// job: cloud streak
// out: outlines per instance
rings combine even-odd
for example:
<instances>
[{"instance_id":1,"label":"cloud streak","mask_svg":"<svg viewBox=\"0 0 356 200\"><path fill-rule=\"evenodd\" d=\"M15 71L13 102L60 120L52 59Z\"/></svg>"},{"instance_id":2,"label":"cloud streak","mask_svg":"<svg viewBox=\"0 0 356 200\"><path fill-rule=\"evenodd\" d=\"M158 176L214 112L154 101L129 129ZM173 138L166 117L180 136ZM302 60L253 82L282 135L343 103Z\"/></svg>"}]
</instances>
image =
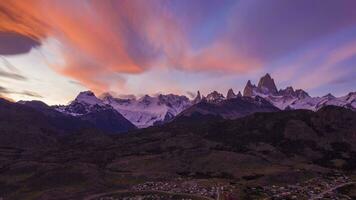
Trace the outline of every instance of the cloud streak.
<instances>
[{"instance_id":1,"label":"cloud streak","mask_svg":"<svg viewBox=\"0 0 356 200\"><path fill-rule=\"evenodd\" d=\"M111 83L104 80L112 73L129 74L141 73L153 67L174 67L182 70L195 71L210 70L244 72L261 65L259 62L251 61L234 53L234 49L229 44L218 41L199 50L194 50L190 43L188 33L184 26L171 11L170 3L163 1L152 1L148 3L143 3L139 0L129 1L45 1L38 0L22 1L15 0L0 3L0 31L12 31L20 34L25 38L30 38L42 43L47 38L53 37L61 43L61 55L65 61L65 66L52 65L57 71L80 82L93 90L101 92L110 89ZM122 79L119 83L124 84Z\"/></svg>"},{"instance_id":2,"label":"cloud streak","mask_svg":"<svg viewBox=\"0 0 356 200\"><path fill-rule=\"evenodd\" d=\"M19 74L8 72L1 70L0 71L0 77L8 78L11 79L23 81L27 80L27 78Z\"/></svg>"},{"instance_id":3,"label":"cloud streak","mask_svg":"<svg viewBox=\"0 0 356 200\"><path fill-rule=\"evenodd\" d=\"M0 77L16 80L20 81L24 81L28 79L25 76L21 75L18 69L9 62L2 56L0 56L1 60L2 58L3 63L7 69L7 70L0 69Z\"/></svg>"},{"instance_id":4,"label":"cloud streak","mask_svg":"<svg viewBox=\"0 0 356 200\"><path fill-rule=\"evenodd\" d=\"M63 63L50 63L51 67L58 72L77 81L96 92L101 92L123 88L125 84L125 75L144 73L153 68L164 69L175 69L192 73L209 72L216 72L228 74L244 74L261 69L270 63L306 46L311 42L351 27L356 25L355 1L351 0L336 1L330 0L316 0L312 2L308 0L291 1L277 0L271 0L267 2L254 0L244 1L188 1L176 0L169 1L153 0L147 3L140 0L103 1L95 0L80 0L76 1L66 0L13 0L0 2L0 41L8 36L22 42L15 45L12 39L7 39L9 44L0 46L0 54L4 55L25 53L49 39L53 39L59 42L59 56L63 59ZM0 72L0 76L22 79L12 74L5 74Z\"/></svg>"},{"instance_id":5,"label":"cloud streak","mask_svg":"<svg viewBox=\"0 0 356 200\"><path fill-rule=\"evenodd\" d=\"M20 91L14 91L4 87L0 86L0 97L3 98L9 99L9 98L5 96L8 96L10 94L15 94L29 96L27 97L43 98L43 96L35 92L26 90Z\"/></svg>"}]
</instances>

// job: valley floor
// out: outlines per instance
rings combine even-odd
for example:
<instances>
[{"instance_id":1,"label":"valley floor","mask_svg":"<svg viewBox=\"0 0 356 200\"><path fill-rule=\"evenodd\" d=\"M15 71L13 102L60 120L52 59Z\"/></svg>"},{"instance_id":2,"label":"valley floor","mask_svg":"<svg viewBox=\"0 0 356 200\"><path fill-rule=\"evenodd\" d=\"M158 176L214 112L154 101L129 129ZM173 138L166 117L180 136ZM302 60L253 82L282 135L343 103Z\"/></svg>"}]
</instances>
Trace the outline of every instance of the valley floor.
<instances>
[{"instance_id":1,"label":"valley floor","mask_svg":"<svg viewBox=\"0 0 356 200\"><path fill-rule=\"evenodd\" d=\"M87 200L115 200L124 199L128 200L145 199L163 199L167 200L174 199L209 200L225 200L240 199L236 194L237 186L222 180L219 182L215 182L215 184L220 186L210 186L201 184L202 180L175 180L177 181L165 182L148 182L134 186L133 186L131 190L119 191L90 196L84 199ZM305 200L329 199L332 200L341 199L350 200L355 198L354 194L348 194L347 188L352 189L356 189L356 182L352 181L349 177L339 173L335 173L319 177L313 178L303 182L299 183L284 185L274 185L250 187L245 188L245 199L278 200L288 199ZM210 182L207 179L205 183Z\"/></svg>"}]
</instances>

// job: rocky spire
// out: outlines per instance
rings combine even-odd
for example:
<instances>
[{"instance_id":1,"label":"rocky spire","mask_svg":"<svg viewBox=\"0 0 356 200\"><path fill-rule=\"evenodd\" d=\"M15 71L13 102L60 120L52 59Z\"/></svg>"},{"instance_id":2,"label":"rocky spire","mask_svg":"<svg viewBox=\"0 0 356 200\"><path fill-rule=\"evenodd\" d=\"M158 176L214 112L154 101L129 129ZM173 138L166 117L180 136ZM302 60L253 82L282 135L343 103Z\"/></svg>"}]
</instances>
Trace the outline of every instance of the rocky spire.
<instances>
[{"instance_id":1,"label":"rocky spire","mask_svg":"<svg viewBox=\"0 0 356 200\"><path fill-rule=\"evenodd\" d=\"M254 89L256 89L256 86L251 84L251 82L249 79L245 87L243 92L243 96L245 96L252 97L254 94Z\"/></svg>"},{"instance_id":2,"label":"rocky spire","mask_svg":"<svg viewBox=\"0 0 356 200\"><path fill-rule=\"evenodd\" d=\"M237 97L232 88L230 90L229 88L226 98L229 99L236 98Z\"/></svg>"},{"instance_id":3,"label":"rocky spire","mask_svg":"<svg viewBox=\"0 0 356 200\"><path fill-rule=\"evenodd\" d=\"M242 97L242 95L240 91L239 91L237 95L237 97Z\"/></svg>"},{"instance_id":4,"label":"rocky spire","mask_svg":"<svg viewBox=\"0 0 356 200\"><path fill-rule=\"evenodd\" d=\"M269 73L266 74L266 75L261 78L258 84L258 88L260 92L267 94L277 94L278 92L278 91L275 84L273 79L271 77Z\"/></svg>"},{"instance_id":5,"label":"rocky spire","mask_svg":"<svg viewBox=\"0 0 356 200\"><path fill-rule=\"evenodd\" d=\"M194 100L193 99L193 104L199 103L202 99L200 92L201 91L197 91L197 94Z\"/></svg>"}]
</instances>

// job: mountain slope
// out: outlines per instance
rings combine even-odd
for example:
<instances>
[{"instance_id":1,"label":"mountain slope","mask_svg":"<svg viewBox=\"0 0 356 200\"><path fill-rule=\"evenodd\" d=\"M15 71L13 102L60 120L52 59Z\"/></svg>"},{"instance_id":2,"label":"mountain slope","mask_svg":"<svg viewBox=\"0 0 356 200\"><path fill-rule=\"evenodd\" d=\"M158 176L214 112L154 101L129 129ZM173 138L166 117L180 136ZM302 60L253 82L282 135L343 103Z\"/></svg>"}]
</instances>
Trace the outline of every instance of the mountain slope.
<instances>
[{"instance_id":1,"label":"mountain slope","mask_svg":"<svg viewBox=\"0 0 356 200\"><path fill-rule=\"evenodd\" d=\"M356 169L356 113L348 109L332 106L327 106L315 112L304 110L295 110L253 114L233 120L228 120L216 117L194 119L195 116L182 116L168 124L133 131L129 134L109 135L98 134L95 130L83 133L64 136L54 144L50 141L40 149L35 149L33 145L19 153L11 147L21 144L22 140L17 138L17 141L0 147L0 193L7 199L44 199L48 200L79 199L95 194L118 190L129 190L141 183L155 181L179 183L183 182L191 185L210 184L213 188L218 184L233 186L243 192L252 187L260 187L286 184L295 184L300 181L328 174L333 171L353 173ZM43 118L38 112L28 107L11 107L11 111L19 109L20 114L15 112L3 112L7 116L14 116L20 121L13 121L8 125L25 133L26 128L42 122ZM39 134L33 130L32 134ZM0 134L1 141L4 134ZM32 125L27 123L32 120Z\"/></svg>"},{"instance_id":2,"label":"mountain slope","mask_svg":"<svg viewBox=\"0 0 356 200\"><path fill-rule=\"evenodd\" d=\"M76 98L76 99L66 106L55 106L54 108L58 111L67 115L75 117L82 120L90 122L92 124L97 128L104 131L114 133L126 132L132 130L137 127L124 117L110 105L106 104L101 100L96 97L93 92L87 91L85 92L81 92Z\"/></svg>"},{"instance_id":3,"label":"mountain slope","mask_svg":"<svg viewBox=\"0 0 356 200\"><path fill-rule=\"evenodd\" d=\"M219 101L215 104L216 101L211 102L207 101L202 101L192 106L186 110L182 112L179 116L183 116L210 115L219 116L226 119L234 119L238 118L257 112L275 112L280 110L275 107L267 101L260 97L251 98L249 97L237 97L229 99L225 100L221 100L219 97Z\"/></svg>"},{"instance_id":4,"label":"mountain slope","mask_svg":"<svg viewBox=\"0 0 356 200\"><path fill-rule=\"evenodd\" d=\"M19 148L35 148L43 146L50 146L56 144L56 136L61 134L49 121L47 117L40 112L30 107L20 104L14 103L0 98L0 146L12 147Z\"/></svg>"},{"instance_id":5,"label":"mountain slope","mask_svg":"<svg viewBox=\"0 0 356 200\"><path fill-rule=\"evenodd\" d=\"M105 110L101 110L92 112L79 116L78 118L82 120L87 121L94 125L94 127L105 132L114 133L120 133L125 132L136 129L136 126L134 125L115 110L107 109Z\"/></svg>"},{"instance_id":6,"label":"mountain slope","mask_svg":"<svg viewBox=\"0 0 356 200\"><path fill-rule=\"evenodd\" d=\"M194 120L194 116L184 116L179 118L165 128L162 127L161 131L180 133L188 132L194 135L196 134L209 140L219 143L219 149L223 151L229 151L259 155L273 162L278 161L273 158L279 154L278 162L290 159L302 157L304 162L311 162L319 166L350 170L356 170L356 112L341 107L333 106L325 106L316 112L305 110L297 110L261 113L257 113L241 118L233 120L225 120L217 118L206 118L202 120ZM335 158L341 160L343 164L340 166L334 162Z\"/></svg>"},{"instance_id":7,"label":"mountain slope","mask_svg":"<svg viewBox=\"0 0 356 200\"><path fill-rule=\"evenodd\" d=\"M39 112L45 116L49 124L55 128L62 131L65 134L82 129L90 128L94 128L95 127L93 124L85 122L79 118L69 115L64 114L51 107L44 103L40 101L19 101L18 104L25 105L23 106L29 107Z\"/></svg>"},{"instance_id":8,"label":"mountain slope","mask_svg":"<svg viewBox=\"0 0 356 200\"><path fill-rule=\"evenodd\" d=\"M133 98L131 99L121 99L112 97L110 94L107 94L102 97L104 104L110 105L120 113L126 118L138 127L143 128L154 125L164 123L174 118L178 114L182 111L189 107L191 103L187 97L170 94L166 95L161 94L157 96L153 97L146 95L138 99Z\"/></svg>"}]
</instances>

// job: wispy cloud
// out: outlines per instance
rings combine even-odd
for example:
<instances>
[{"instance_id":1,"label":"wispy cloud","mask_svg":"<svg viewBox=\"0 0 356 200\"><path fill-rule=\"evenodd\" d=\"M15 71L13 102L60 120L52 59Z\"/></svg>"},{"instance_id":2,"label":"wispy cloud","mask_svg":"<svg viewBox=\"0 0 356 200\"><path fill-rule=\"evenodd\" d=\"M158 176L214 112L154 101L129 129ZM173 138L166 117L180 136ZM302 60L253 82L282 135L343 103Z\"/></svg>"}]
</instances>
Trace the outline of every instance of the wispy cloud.
<instances>
[{"instance_id":1,"label":"wispy cloud","mask_svg":"<svg viewBox=\"0 0 356 200\"><path fill-rule=\"evenodd\" d=\"M23 91L17 94L22 94L30 97L43 98L43 96L35 92L31 91L23 90L25 91Z\"/></svg>"},{"instance_id":2,"label":"wispy cloud","mask_svg":"<svg viewBox=\"0 0 356 200\"><path fill-rule=\"evenodd\" d=\"M106 81L108 75L113 73L130 74L141 73L153 67L174 68L190 71L232 71L238 73L244 73L262 65L258 60L240 56L233 46L226 42L217 41L206 45L202 49L195 50L191 44L189 32L185 27L190 22L182 22L172 11L172 6L177 2L155 1L144 3L140 1L52 1L15 1L2 2L0 8L0 31L12 31L40 42L46 38L53 37L61 43L61 55L65 60L65 66L52 65L57 71L78 81L91 89L101 92L109 89L113 82ZM125 84L123 79L120 84Z\"/></svg>"},{"instance_id":3,"label":"wispy cloud","mask_svg":"<svg viewBox=\"0 0 356 200\"><path fill-rule=\"evenodd\" d=\"M7 69L7 70L0 69L0 77L12 79L17 80L24 81L28 79L25 76L21 75L19 70L14 66L5 58L2 56L0 56L1 59L4 65Z\"/></svg>"},{"instance_id":4,"label":"wispy cloud","mask_svg":"<svg viewBox=\"0 0 356 200\"><path fill-rule=\"evenodd\" d=\"M19 80L23 81L28 79L27 78L19 74L8 72L1 70L0 71L0 77L1 77L12 79Z\"/></svg>"},{"instance_id":5,"label":"wispy cloud","mask_svg":"<svg viewBox=\"0 0 356 200\"><path fill-rule=\"evenodd\" d=\"M0 93L10 93L10 92L7 88L0 86Z\"/></svg>"},{"instance_id":6,"label":"wispy cloud","mask_svg":"<svg viewBox=\"0 0 356 200\"><path fill-rule=\"evenodd\" d=\"M30 49L37 46L48 38L52 38L59 42L59 56L63 59L63 63L49 63L56 71L72 79L97 92L109 91L114 88L122 88L125 84L125 75L145 73L153 68L163 69L175 69L191 73L212 72L241 75L259 70L270 63L288 55L297 50L303 49L312 42L319 39L356 25L355 1L349 0L338 1L330 0L316 0L311 2L307 0L289 1L280 0L260 1L256 0L242 1L218 0L195 1L171 0L173 1L153 0L144 3L140 0L126 0L116 1L112 0L98 1L80 0L76 1L58 0L13 0L0 2L0 33L16 33L16 37L23 37L23 45L10 47L3 54L26 52ZM11 74L3 73L2 77L22 78ZM178 88L183 92L187 89ZM295 72L290 71L289 76ZM322 66L327 67L327 63Z\"/></svg>"},{"instance_id":7,"label":"wispy cloud","mask_svg":"<svg viewBox=\"0 0 356 200\"><path fill-rule=\"evenodd\" d=\"M43 98L43 96L35 92L26 90L21 91L17 91L11 90L7 88L0 86L0 96L6 98L4 97L8 98L8 95L15 94L29 96L27 97Z\"/></svg>"}]
</instances>

